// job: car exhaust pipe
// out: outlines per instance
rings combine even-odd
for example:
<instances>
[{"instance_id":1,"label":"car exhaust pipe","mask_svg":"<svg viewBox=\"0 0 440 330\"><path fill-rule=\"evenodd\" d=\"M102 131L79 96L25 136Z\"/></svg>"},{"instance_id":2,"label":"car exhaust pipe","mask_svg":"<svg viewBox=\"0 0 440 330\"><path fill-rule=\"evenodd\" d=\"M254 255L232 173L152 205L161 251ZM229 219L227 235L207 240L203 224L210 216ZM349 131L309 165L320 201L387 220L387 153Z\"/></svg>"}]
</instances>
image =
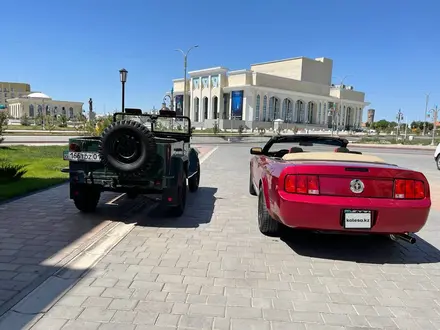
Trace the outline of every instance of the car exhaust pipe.
<instances>
[{"instance_id":1,"label":"car exhaust pipe","mask_svg":"<svg viewBox=\"0 0 440 330\"><path fill-rule=\"evenodd\" d=\"M390 238L394 241L400 240L399 239L411 244L415 244L416 242L416 238L407 234L390 234Z\"/></svg>"}]
</instances>

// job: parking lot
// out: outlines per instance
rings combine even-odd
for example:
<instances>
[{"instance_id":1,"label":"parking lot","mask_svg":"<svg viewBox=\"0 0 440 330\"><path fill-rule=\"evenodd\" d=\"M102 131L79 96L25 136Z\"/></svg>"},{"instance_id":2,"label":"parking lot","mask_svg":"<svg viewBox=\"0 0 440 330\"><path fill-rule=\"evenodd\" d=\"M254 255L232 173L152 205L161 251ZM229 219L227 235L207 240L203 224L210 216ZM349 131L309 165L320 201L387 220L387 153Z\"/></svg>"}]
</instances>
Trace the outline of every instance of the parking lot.
<instances>
[{"instance_id":1,"label":"parking lot","mask_svg":"<svg viewBox=\"0 0 440 330\"><path fill-rule=\"evenodd\" d=\"M68 197L68 189L65 185L0 206L0 313L0 329L14 330L19 329L45 330L62 329L153 329L280 330L304 329L311 330L330 329L440 329L440 182L431 151L412 151L361 149L365 153L373 153L391 162L424 172L431 184L433 205L428 223L418 235L416 245L399 242L394 243L369 237L323 235L286 229L281 238L264 237L257 228L257 198L248 194L250 145L221 145L202 163L200 191L190 195L185 214L181 219L165 219L140 197L134 201L119 199L113 194L106 195L97 214L88 216L78 214ZM104 241L109 238L114 244L101 248Z\"/></svg>"}]
</instances>

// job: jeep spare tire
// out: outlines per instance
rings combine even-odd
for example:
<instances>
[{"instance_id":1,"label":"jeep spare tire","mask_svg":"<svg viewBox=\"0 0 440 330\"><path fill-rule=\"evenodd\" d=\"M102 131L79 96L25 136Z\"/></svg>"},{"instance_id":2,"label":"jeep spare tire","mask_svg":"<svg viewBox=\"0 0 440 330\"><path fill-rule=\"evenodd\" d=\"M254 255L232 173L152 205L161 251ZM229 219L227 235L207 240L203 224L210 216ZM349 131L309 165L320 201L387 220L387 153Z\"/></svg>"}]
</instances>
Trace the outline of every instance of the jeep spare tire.
<instances>
[{"instance_id":1,"label":"jeep spare tire","mask_svg":"<svg viewBox=\"0 0 440 330\"><path fill-rule=\"evenodd\" d=\"M155 161L157 153L154 136L150 130L145 126L138 122L129 120L124 120L115 122L105 129L102 135L99 150L102 162L107 167L121 174L125 174L138 175L145 171L150 170Z\"/></svg>"}]
</instances>

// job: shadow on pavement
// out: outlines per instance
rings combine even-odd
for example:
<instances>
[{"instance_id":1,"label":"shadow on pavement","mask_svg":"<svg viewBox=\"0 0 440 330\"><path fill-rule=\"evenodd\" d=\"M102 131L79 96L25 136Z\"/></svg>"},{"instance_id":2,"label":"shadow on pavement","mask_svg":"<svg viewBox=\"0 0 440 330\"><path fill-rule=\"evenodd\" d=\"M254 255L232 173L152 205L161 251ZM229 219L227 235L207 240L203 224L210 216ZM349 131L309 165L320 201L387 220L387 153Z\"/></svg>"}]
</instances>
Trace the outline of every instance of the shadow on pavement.
<instances>
[{"instance_id":1,"label":"shadow on pavement","mask_svg":"<svg viewBox=\"0 0 440 330\"><path fill-rule=\"evenodd\" d=\"M305 230L289 229L285 229L281 236L281 240L285 242L289 247L299 255L317 258L344 261L348 261L371 264L413 264L434 263L440 261L440 251L435 247L416 235L417 242L412 245L408 243L401 241L394 242L385 236L361 235L327 234L314 232Z\"/></svg>"},{"instance_id":2,"label":"shadow on pavement","mask_svg":"<svg viewBox=\"0 0 440 330\"><path fill-rule=\"evenodd\" d=\"M210 223L215 205L216 197L214 196L217 191L217 188L209 187L199 187L198 191L194 193L187 192L187 201L185 213L180 218L170 218L165 213L158 205L153 208L145 217L146 218L137 221L137 226L156 227L187 228L196 228L200 225Z\"/></svg>"},{"instance_id":3,"label":"shadow on pavement","mask_svg":"<svg viewBox=\"0 0 440 330\"><path fill-rule=\"evenodd\" d=\"M118 195L110 193L103 194L100 204L95 214L82 214L74 207L73 203L68 197L68 185L63 185L7 203L0 204L0 316L49 278L81 252L94 240L103 235L118 222L128 222L133 204L139 201L120 200L118 205L109 205L105 203Z\"/></svg>"}]
</instances>

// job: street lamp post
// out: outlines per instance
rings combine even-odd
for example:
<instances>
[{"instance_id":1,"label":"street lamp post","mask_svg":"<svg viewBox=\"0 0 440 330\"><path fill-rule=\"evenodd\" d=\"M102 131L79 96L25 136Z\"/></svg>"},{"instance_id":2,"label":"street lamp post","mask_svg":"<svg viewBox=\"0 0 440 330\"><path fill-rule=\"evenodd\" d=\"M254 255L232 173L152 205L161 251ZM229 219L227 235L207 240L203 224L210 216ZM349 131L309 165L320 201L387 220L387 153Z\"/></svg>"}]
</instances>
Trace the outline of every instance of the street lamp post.
<instances>
[{"instance_id":1,"label":"street lamp post","mask_svg":"<svg viewBox=\"0 0 440 330\"><path fill-rule=\"evenodd\" d=\"M400 124L404 117L403 116L403 112L402 114L401 109L399 109L397 114L396 117L398 125L397 126L397 133L396 140L399 135L400 133Z\"/></svg>"},{"instance_id":2,"label":"street lamp post","mask_svg":"<svg viewBox=\"0 0 440 330\"><path fill-rule=\"evenodd\" d=\"M432 140L431 145L433 146L435 143L435 133L436 125L438 117L438 112L440 109L439 110L437 104L434 109L429 110L429 113L432 113L433 128L432 133ZM428 115L429 117L429 114Z\"/></svg>"},{"instance_id":3,"label":"street lamp post","mask_svg":"<svg viewBox=\"0 0 440 330\"><path fill-rule=\"evenodd\" d=\"M127 79L127 75L128 71L124 68L119 71L120 73L120 79L122 86L122 105L121 112L125 113L125 84Z\"/></svg>"},{"instance_id":4,"label":"street lamp post","mask_svg":"<svg viewBox=\"0 0 440 330\"><path fill-rule=\"evenodd\" d=\"M188 113L186 104L187 84L187 58L189 53L192 49L200 47L198 45L194 45L188 49L186 53L182 50L181 49L177 49L175 50L181 52L184 57L184 86L183 105L183 115L189 117L189 113Z\"/></svg>"},{"instance_id":5,"label":"street lamp post","mask_svg":"<svg viewBox=\"0 0 440 330\"><path fill-rule=\"evenodd\" d=\"M333 136L335 122L335 118L336 116L337 118L338 111L336 107L336 103L333 103L333 106L329 109L328 114L328 116L331 116L331 136ZM336 121L337 121L337 119L336 117Z\"/></svg>"},{"instance_id":6,"label":"street lamp post","mask_svg":"<svg viewBox=\"0 0 440 330\"><path fill-rule=\"evenodd\" d=\"M427 134L426 133L426 126L428 111L428 106L430 93L426 93L425 106L425 111L423 127L423 135Z\"/></svg>"}]
</instances>

